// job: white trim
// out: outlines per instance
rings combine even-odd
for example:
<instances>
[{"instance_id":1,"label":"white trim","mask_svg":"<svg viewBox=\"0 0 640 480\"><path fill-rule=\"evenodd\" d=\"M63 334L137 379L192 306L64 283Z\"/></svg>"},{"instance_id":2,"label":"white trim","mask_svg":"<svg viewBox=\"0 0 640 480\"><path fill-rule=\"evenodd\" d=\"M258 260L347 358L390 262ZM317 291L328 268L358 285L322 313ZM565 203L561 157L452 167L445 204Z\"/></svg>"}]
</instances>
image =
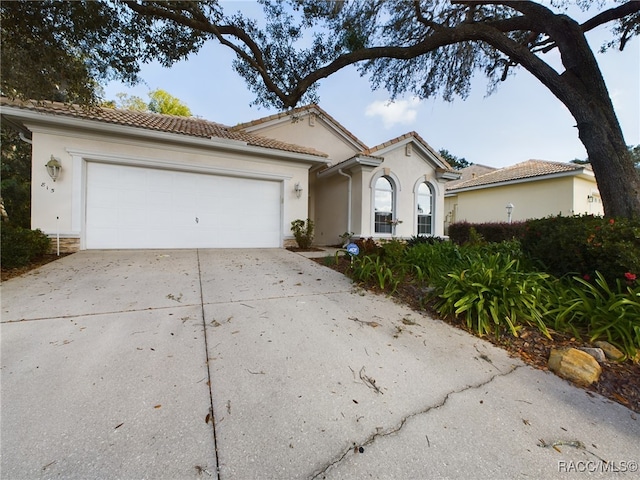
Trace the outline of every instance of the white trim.
<instances>
[{"instance_id":1,"label":"white trim","mask_svg":"<svg viewBox=\"0 0 640 480\"><path fill-rule=\"evenodd\" d=\"M105 163L169 170L216 175L279 181L291 179L292 175L277 174L265 172L260 172L205 165L162 160L150 157L128 156L74 149L66 149L68 153L74 157L80 157L86 161L91 161L101 163ZM74 169L76 165L74 162Z\"/></svg>"},{"instance_id":2,"label":"white trim","mask_svg":"<svg viewBox=\"0 0 640 480\"><path fill-rule=\"evenodd\" d=\"M539 175L518 179L495 182L480 185L458 188L454 187L445 191L445 196L450 196L461 192L477 190L524 183L546 180L550 179L585 175L591 178L596 176L592 173L585 169L576 170L543 175Z\"/></svg>"},{"instance_id":3,"label":"white trim","mask_svg":"<svg viewBox=\"0 0 640 480\"><path fill-rule=\"evenodd\" d=\"M331 166L317 173L318 178L326 177L338 174L340 170L347 170L355 166L376 167L380 166L383 162L383 158L377 158L357 155L347 160Z\"/></svg>"},{"instance_id":4,"label":"white trim","mask_svg":"<svg viewBox=\"0 0 640 480\"><path fill-rule=\"evenodd\" d=\"M372 175L370 183L371 209L370 208L371 236L374 238L390 238L396 235L396 226L392 225L392 233L380 233L375 231L375 197L376 192L375 185L378 179L384 177L389 179L392 189L392 220L396 220L397 217L399 193L401 189L399 179L394 173L390 171L386 174L384 168L376 172Z\"/></svg>"},{"instance_id":5,"label":"white trim","mask_svg":"<svg viewBox=\"0 0 640 480\"><path fill-rule=\"evenodd\" d=\"M425 175L417 180L414 185L413 194L414 192L413 219L413 231L416 236L420 235L418 231L418 190L421 184L425 184L428 186L431 196L431 232L428 236L434 236L436 221L436 204L437 192L433 183Z\"/></svg>"},{"instance_id":6,"label":"white trim","mask_svg":"<svg viewBox=\"0 0 640 480\"><path fill-rule=\"evenodd\" d=\"M284 218L285 199L284 201L285 184L294 177L289 175L250 171L202 165L181 163L146 157L118 155L68 148L66 150L72 157L74 174L72 186L71 206L72 216L72 229L75 235L80 238L80 250L87 249L86 240L87 230L86 226L87 204L87 162L154 169L176 171L190 173L212 175L280 182L280 248L283 244Z\"/></svg>"},{"instance_id":7,"label":"white trim","mask_svg":"<svg viewBox=\"0 0 640 480\"><path fill-rule=\"evenodd\" d=\"M400 181L393 171L389 171L386 175L384 169L382 169L373 173L370 182L370 188L375 191L375 184L378 178L385 176L391 178L394 182L398 192L402 190Z\"/></svg>"},{"instance_id":8,"label":"white trim","mask_svg":"<svg viewBox=\"0 0 640 480\"><path fill-rule=\"evenodd\" d=\"M79 232L83 232L84 204L84 193L83 186L85 183L86 170L85 163L81 155L71 153L73 165L73 176L71 192L71 226L73 231Z\"/></svg>"}]
</instances>

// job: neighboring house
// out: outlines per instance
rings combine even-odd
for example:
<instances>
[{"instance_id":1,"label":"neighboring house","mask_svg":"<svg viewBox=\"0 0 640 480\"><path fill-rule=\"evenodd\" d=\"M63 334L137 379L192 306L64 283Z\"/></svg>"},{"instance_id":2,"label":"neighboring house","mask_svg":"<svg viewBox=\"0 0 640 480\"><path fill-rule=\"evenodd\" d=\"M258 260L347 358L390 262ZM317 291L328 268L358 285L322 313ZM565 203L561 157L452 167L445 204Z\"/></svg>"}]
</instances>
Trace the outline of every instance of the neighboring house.
<instances>
[{"instance_id":1,"label":"neighboring house","mask_svg":"<svg viewBox=\"0 0 640 480\"><path fill-rule=\"evenodd\" d=\"M593 214L603 215L603 207L593 171L589 166L538 160L529 160L506 168L496 169L480 166L488 170L483 173L474 165L461 170L462 176L461 181L449 184L445 195L446 227L452 223L463 221L474 223L508 221L507 204L513 205L511 216L512 221L520 221L533 218L541 218L553 215Z\"/></svg>"},{"instance_id":2,"label":"neighboring house","mask_svg":"<svg viewBox=\"0 0 640 480\"><path fill-rule=\"evenodd\" d=\"M236 126L233 130L266 136L287 142L291 141L328 153L330 166L312 167L308 193L310 218L316 221L316 243L324 246L338 243L342 234L352 232L355 237L382 239L397 237L407 238L416 235L443 236L445 183L460 177L446 161L415 132L411 132L372 148L368 147L318 106L310 105Z\"/></svg>"},{"instance_id":3,"label":"neighboring house","mask_svg":"<svg viewBox=\"0 0 640 480\"><path fill-rule=\"evenodd\" d=\"M32 226L61 239L62 250L132 248L200 248L281 247L291 242L291 220L310 218L316 222L316 244L336 244L343 232L354 232L354 236L379 238L404 237L419 234L443 235L445 182L459 177L451 168L417 133L410 133L373 148L369 148L315 104L233 127L199 119L103 108L83 108L56 103L17 102L2 98L0 103L2 119L20 129L23 139L32 144ZM59 177L54 180L45 165L60 166Z\"/></svg>"}]
</instances>

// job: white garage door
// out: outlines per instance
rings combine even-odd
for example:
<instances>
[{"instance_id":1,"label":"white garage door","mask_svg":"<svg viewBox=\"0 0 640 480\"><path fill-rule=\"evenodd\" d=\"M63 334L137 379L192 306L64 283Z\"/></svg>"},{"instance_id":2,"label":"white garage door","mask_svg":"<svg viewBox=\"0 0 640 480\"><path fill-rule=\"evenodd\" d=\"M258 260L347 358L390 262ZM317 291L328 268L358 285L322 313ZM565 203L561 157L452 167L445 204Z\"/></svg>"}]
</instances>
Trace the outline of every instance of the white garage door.
<instances>
[{"instance_id":1,"label":"white garage door","mask_svg":"<svg viewBox=\"0 0 640 480\"><path fill-rule=\"evenodd\" d=\"M87 168L86 213L86 249L160 248L237 248L280 247L281 235L281 182L107 164L88 162Z\"/></svg>"}]
</instances>

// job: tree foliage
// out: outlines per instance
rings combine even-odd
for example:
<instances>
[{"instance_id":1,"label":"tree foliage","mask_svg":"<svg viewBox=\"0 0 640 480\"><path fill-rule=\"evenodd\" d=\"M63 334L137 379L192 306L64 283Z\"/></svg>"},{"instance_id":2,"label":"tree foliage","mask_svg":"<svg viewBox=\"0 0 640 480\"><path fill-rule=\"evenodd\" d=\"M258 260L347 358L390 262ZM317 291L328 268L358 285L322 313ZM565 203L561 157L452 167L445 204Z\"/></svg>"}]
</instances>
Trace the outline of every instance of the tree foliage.
<instances>
[{"instance_id":1,"label":"tree foliage","mask_svg":"<svg viewBox=\"0 0 640 480\"><path fill-rule=\"evenodd\" d=\"M12 225L24 228L30 228L31 164L31 146L19 139L19 132L11 128L6 124L2 122L1 131L1 158L0 171L1 175L0 192L9 220Z\"/></svg>"},{"instance_id":2,"label":"tree foliage","mask_svg":"<svg viewBox=\"0 0 640 480\"><path fill-rule=\"evenodd\" d=\"M124 93L116 93L117 101L106 102L104 105L110 107L136 111L149 112L180 116L191 116L192 114L188 106L176 97L161 89L156 89L148 93L149 98L149 102L145 102L142 98L134 95L128 95Z\"/></svg>"},{"instance_id":3,"label":"tree foliage","mask_svg":"<svg viewBox=\"0 0 640 480\"><path fill-rule=\"evenodd\" d=\"M0 88L2 95L37 100L53 100L86 104L97 103L100 92L100 84L108 80L117 79L132 84L139 81L140 64L156 60L166 67L198 49L206 38L205 34L162 19L138 16L123 3L118 1L61 1L49 0L36 2L23 0L0 2L1 61ZM163 8L171 8L167 2Z\"/></svg>"},{"instance_id":4,"label":"tree foliage","mask_svg":"<svg viewBox=\"0 0 640 480\"><path fill-rule=\"evenodd\" d=\"M446 149L440 149L438 152L442 158L446 160L453 169L458 170L474 165L473 163L468 161L464 158L460 158L453 155Z\"/></svg>"},{"instance_id":5,"label":"tree foliage","mask_svg":"<svg viewBox=\"0 0 640 480\"><path fill-rule=\"evenodd\" d=\"M161 89L157 89L149 93L150 101L148 105L150 111L157 113L181 116L191 116L191 112L189 108L176 97Z\"/></svg>"}]
</instances>

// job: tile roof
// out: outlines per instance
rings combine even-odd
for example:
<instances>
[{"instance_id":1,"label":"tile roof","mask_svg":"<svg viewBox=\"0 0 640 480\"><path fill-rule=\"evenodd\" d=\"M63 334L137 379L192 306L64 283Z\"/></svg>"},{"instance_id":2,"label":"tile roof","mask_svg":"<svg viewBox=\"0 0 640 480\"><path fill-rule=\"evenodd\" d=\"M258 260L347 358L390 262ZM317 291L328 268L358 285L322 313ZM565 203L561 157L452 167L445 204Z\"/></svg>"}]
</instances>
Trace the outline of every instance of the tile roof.
<instances>
[{"instance_id":1,"label":"tile roof","mask_svg":"<svg viewBox=\"0 0 640 480\"><path fill-rule=\"evenodd\" d=\"M497 170L497 168L483 165L479 164L474 164L456 171L461 174L460 179L452 181L447 184L447 189L451 189L456 185L466 181Z\"/></svg>"},{"instance_id":2,"label":"tile roof","mask_svg":"<svg viewBox=\"0 0 640 480\"><path fill-rule=\"evenodd\" d=\"M180 134L192 137L229 139L247 143L248 145L322 157L327 157L326 154L311 148L287 143L253 134L237 131L225 125L193 117L185 117L100 107L85 107L57 102L40 102L11 100L3 96L0 100L0 105L14 107L42 113L132 127L169 133Z\"/></svg>"},{"instance_id":3,"label":"tile roof","mask_svg":"<svg viewBox=\"0 0 640 480\"><path fill-rule=\"evenodd\" d=\"M487 173L447 187L447 191L452 191L466 188L483 186L524 179L544 176L562 173L573 172L579 173L586 169L584 165L538 160L528 160L523 162Z\"/></svg>"},{"instance_id":4,"label":"tile roof","mask_svg":"<svg viewBox=\"0 0 640 480\"><path fill-rule=\"evenodd\" d=\"M231 128L232 131L244 131L252 127L257 126L276 120L287 117L294 117L309 112L315 112L330 123L334 125L338 130L361 148L367 150L367 146L353 134L330 115L316 104L309 104L309 105L298 107L292 110L281 112L265 117L248 122L238 124Z\"/></svg>"}]
</instances>

